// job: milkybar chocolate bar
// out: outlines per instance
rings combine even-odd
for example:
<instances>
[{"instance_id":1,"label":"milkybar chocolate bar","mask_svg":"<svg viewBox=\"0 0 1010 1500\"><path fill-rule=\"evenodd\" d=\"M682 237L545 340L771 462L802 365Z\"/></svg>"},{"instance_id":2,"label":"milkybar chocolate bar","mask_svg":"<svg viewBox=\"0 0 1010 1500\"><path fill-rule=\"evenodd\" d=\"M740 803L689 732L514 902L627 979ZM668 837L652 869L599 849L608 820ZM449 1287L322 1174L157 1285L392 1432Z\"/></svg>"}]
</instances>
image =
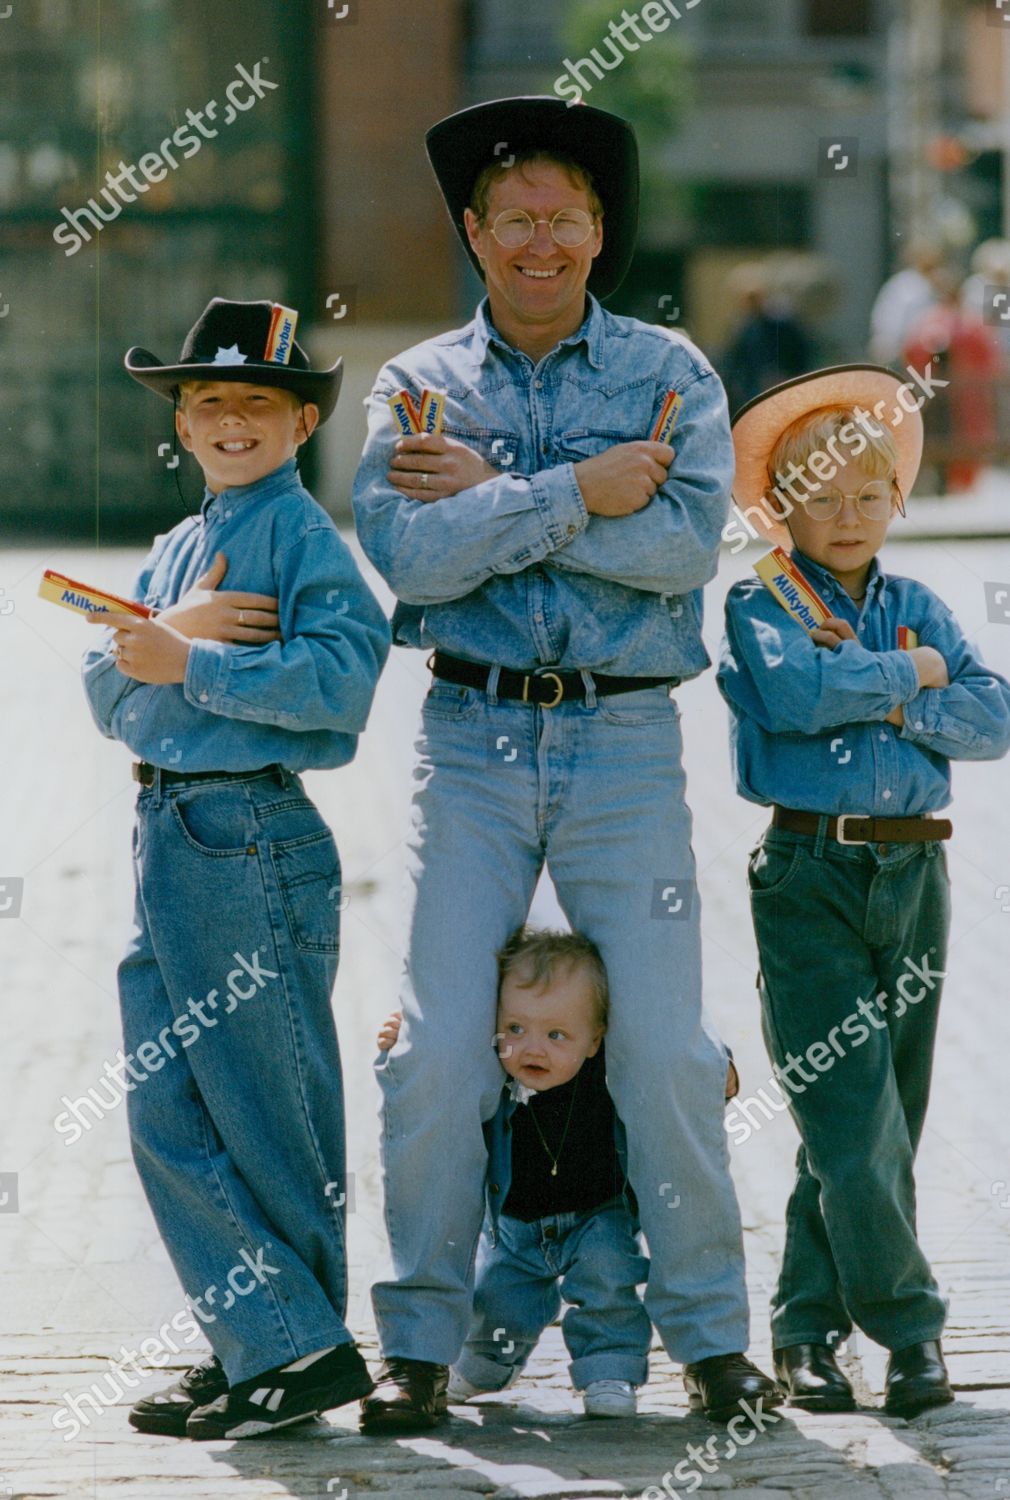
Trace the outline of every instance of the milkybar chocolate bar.
<instances>
[{"instance_id":1,"label":"milkybar chocolate bar","mask_svg":"<svg viewBox=\"0 0 1010 1500\"><path fill-rule=\"evenodd\" d=\"M898 639L898 649L910 651L917 648L918 644L918 637L916 632L908 626L899 626L897 631Z\"/></svg>"},{"instance_id":2,"label":"milkybar chocolate bar","mask_svg":"<svg viewBox=\"0 0 1010 1500\"><path fill-rule=\"evenodd\" d=\"M273 303L272 313L264 356L265 362L288 365L295 338L295 331L299 315L296 310Z\"/></svg>"},{"instance_id":3,"label":"milkybar chocolate bar","mask_svg":"<svg viewBox=\"0 0 1010 1500\"><path fill-rule=\"evenodd\" d=\"M409 393L405 390L400 390L393 397L387 398L387 402L400 429L402 436L416 435L421 432L421 420L419 414Z\"/></svg>"},{"instance_id":4,"label":"milkybar chocolate bar","mask_svg":"<svg viewBox=\"0 0 1010 1500\"><path fill-rule=\"evenodd\" d=\"M422 393L419 416L420 427L421 433L440 434L442 427L446 398L443 393L426 389Z\"/></svg>"},{"instance_id":5,"label":"milkybar chocolate bar","mask_svg":"<svg viewBox=\"0 0 1010 1500\"><path fill-rule=\"evenodd\" d=\"M46 570L40 582L38 593L40 597L56 604L84 615L123 612L146 618L153 614L153 610L138 602L80 583L52 570Z\"/></svg>"},{"instance_id":6,"label":"milkybar chocolate bar","mask_svg":"<svg viewBox=\"0 0 1010 1500\"><path fill-rule=\"evenodd\" d=\"M777 547L756 562L755 571L788 614L810 632L821 627L831 612L794 563L788 553L782 547Z\"/></svg>"},{"instance_id":7,"label":"milkybar chocolate bar","mask_svg":"<svg viewBox=\"0 0 1010 1500\"><path fill-rule=\"evenodd\" d=\"M678 420L683 402L682 398L674 388L667 391L651 436L652 441L664 443L669 443Z\"/></svg>"}]
</instances>

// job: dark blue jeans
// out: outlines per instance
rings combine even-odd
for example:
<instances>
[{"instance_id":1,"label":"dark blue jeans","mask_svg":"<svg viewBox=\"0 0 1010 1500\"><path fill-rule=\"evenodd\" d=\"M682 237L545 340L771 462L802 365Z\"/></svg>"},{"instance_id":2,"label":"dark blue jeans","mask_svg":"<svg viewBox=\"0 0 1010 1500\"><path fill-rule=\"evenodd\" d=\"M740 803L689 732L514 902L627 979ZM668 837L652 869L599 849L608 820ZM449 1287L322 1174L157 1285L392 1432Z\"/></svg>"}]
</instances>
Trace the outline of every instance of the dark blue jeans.
<instances>
[{"instance_id":1,"label":"dark blue jeans","mask_svg":"<svg viewBox=\"0 0 1010 1500\"><path fill-rule=\"evenodd\" d=\"M774 1348L810 1341L835 1344L857 1325L873 1340L892 1350L941 1335L947 1307L916 1238L914 1162L927 1106L950 918L949 882L943 843L840 845L833 839L769 828L749 856L748 878L760 963L759 983L764 1039L801 1137L795 1184L788 1204L783 1265L771 1309Z\"/></svg>"}]
</instances>

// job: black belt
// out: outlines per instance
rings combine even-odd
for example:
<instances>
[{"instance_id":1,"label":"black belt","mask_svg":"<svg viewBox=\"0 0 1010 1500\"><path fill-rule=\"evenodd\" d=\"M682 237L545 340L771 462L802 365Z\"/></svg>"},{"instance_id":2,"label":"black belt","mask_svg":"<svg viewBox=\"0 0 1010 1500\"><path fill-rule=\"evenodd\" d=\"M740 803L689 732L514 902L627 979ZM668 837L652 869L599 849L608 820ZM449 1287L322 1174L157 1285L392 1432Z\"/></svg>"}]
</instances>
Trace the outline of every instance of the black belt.
<instances>
[{"instance_id":1,"label":"black belt","mask_svg":"<svg viewBox=\"0 0 1010 1500\"><path fill-rule=\"evenodd\" d=\"M499 674L496 692L499 697L518 700L551 709L562 701L585 699L586 688L580 671L541 669L529 674L502 667ZM486 664L454 657L436 650L429 659L428 666L435 676L465 686L486 690L492 668ZM589 673L595 689L601 696L617 694L661 686L676 686L682 680L675 677L613 676L597 673Z\"/></svg>"},{"instance_id":2,"label":"black belt","mask_svg":"<svg viewBox=\"0 0 1010 1500\"><path fill-rule=\"evenodd\" d=\"M947 839L952 836L951 820L925 817L884 818L858 814L846 814L828 818L827 835L842 844L862 844L870 842L912 843ZM773 825L787 830L810 834L817 834L821 814L788 809L775 804L772 819Z\"/></svg>"},{"instance_id":3,"label":"black belt","mask_svg":"<svg viewBox=\"0 0 1010 1500\"><path fill-rule=\"evenodd\" d=\"M221 771L209 770L189 773L173 771L156 767L152 764L141 761L133 763L131 773L134 780L147 787L154 786L156 774L160 771L162 785L178 784L213 780L244 780L268 774L281 774L281 767L276 764L245 771Z\"/></svg>"}]
</instances>

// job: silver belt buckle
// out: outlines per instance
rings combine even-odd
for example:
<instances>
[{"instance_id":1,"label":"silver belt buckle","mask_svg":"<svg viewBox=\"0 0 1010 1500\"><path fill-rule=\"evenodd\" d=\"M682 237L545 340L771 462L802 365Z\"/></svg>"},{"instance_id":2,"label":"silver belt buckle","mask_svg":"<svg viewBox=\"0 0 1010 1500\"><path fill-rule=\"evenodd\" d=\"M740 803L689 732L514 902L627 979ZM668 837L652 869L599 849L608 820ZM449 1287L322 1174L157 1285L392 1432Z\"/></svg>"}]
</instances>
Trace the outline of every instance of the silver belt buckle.
<instances>
[{"instance_id":1,"label":"silver belt buckle","mask_svg":"<svg viewBox=\"0 0 1010 1500\"><path fill-rule=\"evenodd\" d=\"M870 819L872 815L856 813L851 813L838 816L836 824L836 841L844 845L864 845L872 841L865 838L850 838L845 836L844 825L848 819L855 819L859 820Z\"/></svg>"}]
</instances>

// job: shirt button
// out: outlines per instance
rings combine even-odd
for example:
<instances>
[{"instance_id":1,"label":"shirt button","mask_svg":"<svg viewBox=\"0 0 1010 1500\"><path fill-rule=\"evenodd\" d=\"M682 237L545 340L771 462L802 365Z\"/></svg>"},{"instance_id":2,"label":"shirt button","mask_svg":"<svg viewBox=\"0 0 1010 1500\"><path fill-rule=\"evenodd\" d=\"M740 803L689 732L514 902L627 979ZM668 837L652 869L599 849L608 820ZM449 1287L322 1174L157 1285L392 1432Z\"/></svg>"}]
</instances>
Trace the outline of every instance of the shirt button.
<instances>
[{"instance_id":1,"label":"shirt button","mask_svg":"<svg viewBox=\"0 0 1010 1500\"><path fill-rule=\"evenodd\" d=\"M209 699L209 695L206 691L199 693L199 701L202 703L206 703Z\"/></svg>"},{"instance_id":2,"label":"shirt button","mask_svg":"<svg viewBox=\"0 0 1010 1500\"><path fill-rule=\"evenodd\" d=\"M888 847L887 843L878 843L878 853L883 856L886 856L888 852Z\"/></svg>"},{"instance_id":3,"label":"shirt button","mask_svg":"<svg viewBox=\"0 0 1010 1500\"><path fill-rule=\"evenodd\" d=\"M534 616L536 623L541 624L544 618L542 613L538 612Z\"/></svg>"},{"instance_id":4,"label":"shirt button","mask_svg":"<svg viewBox=\"0 0 1010 1500\"><path fill-rule=\"evenodd\" d=\"M555 1226L547 1225L544 1230L544 1238L547 1240L554 1240L557 1236L557 1230Z\"/></svg>"},{"instance_id":5,"label":"shirt button","mask_svg":"<svg viewBox=\"0 0 1010 1500\"><path fill-rule=\"evenodd\" d=\"M538 378L535 382L535 388L540 391L543 387L543 381Z\"/></svg>"},{"instance_id":6,"label":"shirt button","mask_svg":"<svg viewBox=\"0 0 1010 1500\"><path fill-rule=\"evenodd\" d=\"M889 800L892 794L890 789L885 789L882 794L884 800Z\"/></svg>"},{"instance_id":7,"label":"shirt button","mask_svg":"<svg viewBox=\"0 0 1010 1500\"><path fill-rule=\"evenodd\" d=\"M917 720L914 724L915 729L920 731L924 728L924 724L922 720Z\"/></svg>"},{"instance_id":8,"label":"shirt button","mask_svg":"<svg viewBox=\"0 0 1010 1500\"><path fill-rule=\"evenodd\" d=\"M569 524L567 528L567 534L571 536L576 534L577 528L574 524Z\"/></svg>"},{"instance_id":9,"label":"shirt button","mask_svg":"<svg viewBox=\"0 0 1010 1500\"><path fill-rule=\"evenodd\" d=\"M883 742L887 742L887 736L886 732L881 732L879 735L879 739Z\"/></svg>"},{"instance_id":10,"label":"shirt button","mask_svg":"<svg viewBox=\"0 0 1010 1500\"><path fill-rule=\"evenodd\" d=\"M493 1193L500 1193L500 1186L496 1183L491 1183L490 1186L490 1191Z\"/></svg>"}]
</instances>

